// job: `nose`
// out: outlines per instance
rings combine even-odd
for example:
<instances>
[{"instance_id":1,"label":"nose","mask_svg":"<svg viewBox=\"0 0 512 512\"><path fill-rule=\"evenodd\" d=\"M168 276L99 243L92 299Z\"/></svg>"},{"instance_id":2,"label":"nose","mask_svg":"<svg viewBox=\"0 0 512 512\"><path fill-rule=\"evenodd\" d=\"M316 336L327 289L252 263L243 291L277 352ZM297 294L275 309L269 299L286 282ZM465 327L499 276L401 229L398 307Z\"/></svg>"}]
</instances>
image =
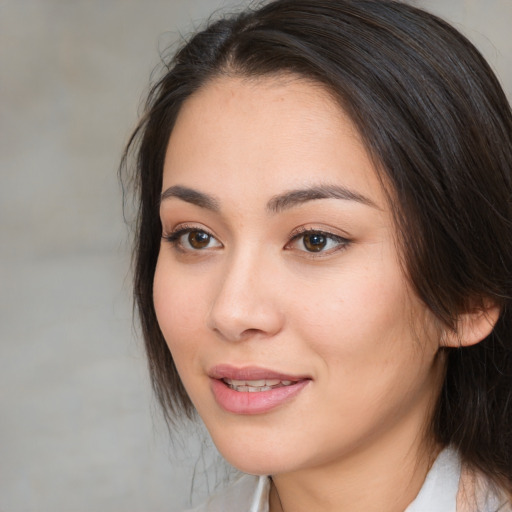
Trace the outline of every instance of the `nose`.
<instances>
[{"instance_id":1,"label":"nose","mask_svg":"<svg viewBox=\"0 0 512 512\"><path fill-rule=\"evenodd\" d=\"M260 255L252 254L240 254L225 262L223 271L219 277L217 291L212 302L208 320L208 327L225 340L235 342L257 337L262 338L269 338L276 335L282 329L284 321L280 300L281 293L276 276L276 272L271 263Z\"/></svg>"}]
</instances>

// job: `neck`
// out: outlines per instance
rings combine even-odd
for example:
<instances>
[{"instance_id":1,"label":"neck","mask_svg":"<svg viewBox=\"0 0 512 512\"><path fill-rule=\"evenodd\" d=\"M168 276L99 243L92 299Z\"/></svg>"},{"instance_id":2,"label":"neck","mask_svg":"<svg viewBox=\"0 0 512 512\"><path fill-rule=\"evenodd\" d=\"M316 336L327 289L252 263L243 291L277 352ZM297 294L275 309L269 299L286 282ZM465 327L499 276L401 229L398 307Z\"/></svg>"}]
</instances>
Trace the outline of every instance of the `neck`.
<instances>
[{"instance_id":1,"label":"neck","mask_svg":"<svg viewBox=\"0 0 512 512\"><path fill-rule=\"evenodd\" d=\"M341 463L337 463L293 473L273 476L270 497L270 512L308 512L312 510L320 510L324 512L403 512L414 499L420 490L425 478L439 451L436 447L428 449L424 446L411 446L404 450L394 444L379 452L374 447L370 450L352 454Z\"/></svg>"}]
</instances>

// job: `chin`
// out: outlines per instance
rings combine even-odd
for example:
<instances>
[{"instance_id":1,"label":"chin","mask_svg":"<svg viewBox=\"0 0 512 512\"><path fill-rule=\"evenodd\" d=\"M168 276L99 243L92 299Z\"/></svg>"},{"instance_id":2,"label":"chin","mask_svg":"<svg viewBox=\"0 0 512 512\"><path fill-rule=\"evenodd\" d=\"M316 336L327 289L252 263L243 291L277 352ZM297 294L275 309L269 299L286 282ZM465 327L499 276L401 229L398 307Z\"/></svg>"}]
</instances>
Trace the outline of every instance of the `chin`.
<instances>
[{"instance_id":1,"label":"chin","mask_svg":"<svg viewBox=\"0 0 512 512\"><path fill-rule=\"evenodd\" d=\"M283 456L280 461L275 460L269 460L266 453L265 453L263 457L261 455L257 456L235 454L234 458L229 456L222 454L227 461L231 465L241 472L253 475L275 475L290 472L290 461ZM286 459L286 464L283 463Z\"/></svg>"},{"instance_id":2,"label":"chin","mask_svg":"<svg viewBox=\"0 0 512 512\"><path fill-rule=\"evenodd\" d=\"M241 472L254 475L271 475L286 472L292 469L294 457L283 445L280 450L275 449L270 442L258 442L255 440L251 443L250 433L246 440L234 439L235 436L211 436L218 450L227 462ZM236 435L239 439L242 435L238 433Z\"/></svg>"}]
</instances>

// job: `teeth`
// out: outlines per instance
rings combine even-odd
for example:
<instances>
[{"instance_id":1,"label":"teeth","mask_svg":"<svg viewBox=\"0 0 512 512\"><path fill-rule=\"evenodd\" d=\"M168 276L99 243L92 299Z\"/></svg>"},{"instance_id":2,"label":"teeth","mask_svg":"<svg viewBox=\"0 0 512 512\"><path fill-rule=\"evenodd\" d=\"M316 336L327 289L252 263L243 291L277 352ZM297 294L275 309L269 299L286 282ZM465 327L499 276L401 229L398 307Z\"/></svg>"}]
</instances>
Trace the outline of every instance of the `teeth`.
<instances>
[{"instance_id":1,"label":"teeth","mask_svg":"<svg viewBox=\"0 0 512 512\"><path fill-rule=\"evenodd\" d=\"M246 385L246 381L244 380L226 379L225 380L227 384L237 387L235 386L242 386ZM264 381L263 380L263 384L260 385L264 385ZM258 382L260 382L259 380Z\"/></svg>"},{"instance_id":2,"label":"teeth","mask_svg":"<svg viewBox=\"0 0 512 512\"><path fill-rule=\"evenodd\" d=\"M242 387L235 389L238 391L254 392L267 391L272 389L271 387L267 386L258 387L246 386L240 386Z\"/></svg>"},{"instance_id":3,"label":"teeth","mask_svg":"<svg viewBox=\"0 0 512 512\"><path fill-rule=\"evenodd\" d=\"M226 384L232 389L239 392L255 392L268 391L276 387L288 386L292 384L294 381L287 380L271 379L249 380L223 379Z\"/></svg>"}]
</instances>

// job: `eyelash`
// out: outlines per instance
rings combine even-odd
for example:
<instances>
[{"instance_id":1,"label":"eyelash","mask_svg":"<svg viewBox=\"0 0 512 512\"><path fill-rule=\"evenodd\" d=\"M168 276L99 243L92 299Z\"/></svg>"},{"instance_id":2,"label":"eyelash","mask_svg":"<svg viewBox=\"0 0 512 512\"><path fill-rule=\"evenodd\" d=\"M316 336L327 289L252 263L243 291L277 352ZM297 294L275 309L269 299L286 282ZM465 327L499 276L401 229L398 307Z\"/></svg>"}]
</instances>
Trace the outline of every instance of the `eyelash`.
<instances>
[{"instance_id":1,"label":"eyelash","mask_svg":"<svg viewBox=\"0 0 512 512\"><path fill-rule=\"evenodd\" d=\"M347 248L347 247L352 241L344 237L328 232L316 229L301 228L292 235L289 241L284 248L288 248L292 243L302 239L302 246L305 244L304 240L306 236L320 236L337 244L335 247L325 250L316 251L300 250L304 252L311 258L326 256Z\"/></svg>"},{"instance_id":2,"label":"eyelash","mask_svg":"<svg viewBox=\"0 0 512 512\"><path fill-rule=\"evenodd\" d=\"M315 229L307 229L303 228L294 232L285 246L285 249L291 250L291 245L303 238L303 247L305 237L310 236L318 236L323 237L329 241L334 242L336 246L327 250L309 251L305 248L298 251L305 253L309 258L317 258L337 252L346 248L352 242L347 238L324 231ZM217 241L219 245L214 247L222 247L222 245L211 232L201 227L195 226L189 226L185 225L180 227L167 235L163 235L162 238L171 244L177 250L188 253L199 252L208 247L199 249L197 248L186 248L180 240L184 236L193 232L203 233L212 239Z\"/></svg>"},{"instance_id":3,"label":"eyelash","mask_svg":"<svg viewBox=\"0 0 512 512\"><path fill-rule=\"evenodd\" d=\"M195 226L191 226L183 225L169 234L161 236L163 239L170 243L174 248L183 252L200 252L202 249L195 249L185 248L180 240L184 236L193 232L203 233L209 236L212 240L218 240L212 233L205 229L201 227Z\"/></svg>"}]
</instances>

